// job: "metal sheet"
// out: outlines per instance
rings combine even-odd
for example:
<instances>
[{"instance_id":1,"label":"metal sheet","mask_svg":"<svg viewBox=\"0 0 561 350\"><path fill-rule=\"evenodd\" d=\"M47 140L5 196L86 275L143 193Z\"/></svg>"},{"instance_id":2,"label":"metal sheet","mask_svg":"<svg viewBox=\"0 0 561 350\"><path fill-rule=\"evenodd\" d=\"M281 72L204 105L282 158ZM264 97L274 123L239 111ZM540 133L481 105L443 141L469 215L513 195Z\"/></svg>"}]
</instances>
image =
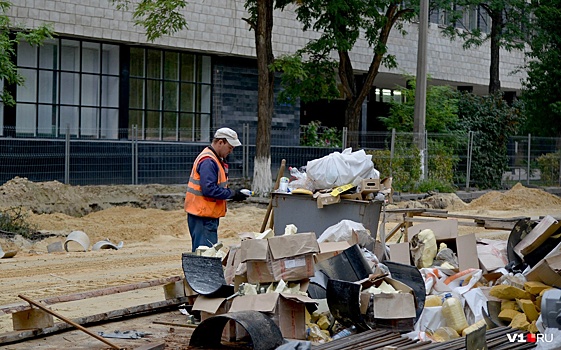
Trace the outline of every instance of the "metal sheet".
<instances>
[{"instance_id":1,"label":"metal sheet","mask_svg":"<svg viewBox=\"0 0 561 350\"><path fill-rule=\"evenodd\" d=\"M387 266L391 274L391 278L403 283L413 289L416 300L416 320L418 320L423 310L426 297L426 290L423 278L419 270L414 266L388 261L382 262Z\"/></svg>"},{"instance_id":2,"label":"metal sheet","mask_svg":"<svg viewBox=\"0 0 561 350\"><path fill-rule=\"evenodd\" d=\"M345 219L357 222L362 223L364 227L370 231L371 236L375 239L376 237L382 202L378 201L362 201L342 200L338 204L327 205L322 208L318 208L316 200L312 196L304 195L296 195L273 193L273 197L272 201L274 209L274 228L275 235L279 235L284 234L285 227L289 224L293 224L298 228L298 232L314 232L318 238L327 228L336 224Z\"/></svg>"},{"instance_id":3,"label":"metal sheet","mask_svg":"<svg viewBox=\"0 0 561 350\"><path fill-rule=\"evenodd\" d=\"M221 258L213 257L206 257L188 253L182 253L182 264L186 280L190 287L197 293L211 297L228 297L234 293L234 287L226 284L222 267Z\"/></svg>"},{"instance_id":4,"label":"metal sheet","mask_svg":"<svg viewBox=\"0 0 561 350\"><path fill-rule=\"evenodd\" d=\"M334 257L324 260L315 265L315 269L321 271L331 279L333 279L354 282L366 278L373 273L370 266L364 257L359 247L355 244Z\"/></svg>"},{"instance_id":5,"label":"metal sheet","mask_svg":"<svg viewBox=\"0 0 561 350\"><path fill-rule=\"evenodd\" d=\"M216 348L220 346L221 342L221 335L226 324L231 320L233 320L244 328L248 333L252 343L254 350L268 350L276 348L284 343L284 339L278 326L267 316L257 311L241 311L212 316L201 322L193 332L191 336L189 346L207 348Z\"/></svg>"},{"instance_id":6,"label":"metal sheet","mask_svg":"<svg viewBox=\"0 0 561 350\"><path fill-rule=\"evenodd\" d=\"M361 314L360 307L360 299L361 285L341 280L329 279L327 286L326 297L328 306L331 313L336 320L345 327L356 326L358 331L363 331L371 329L371 328Z\"/></svg>"}]
</instances>

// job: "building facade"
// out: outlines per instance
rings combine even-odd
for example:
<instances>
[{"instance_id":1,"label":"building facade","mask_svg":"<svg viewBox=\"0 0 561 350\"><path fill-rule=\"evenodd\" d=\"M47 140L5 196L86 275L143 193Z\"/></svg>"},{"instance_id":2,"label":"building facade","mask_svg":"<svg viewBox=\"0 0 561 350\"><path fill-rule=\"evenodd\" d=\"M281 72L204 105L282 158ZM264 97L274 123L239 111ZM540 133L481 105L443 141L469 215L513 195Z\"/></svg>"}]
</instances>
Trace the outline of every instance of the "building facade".
<instances>
[{"instance_id":1,"label":"building facade","mask_svg":"<svg viewBox=\"0 0 561 350\"><path fill-rule=\"evenodd\" d=\"M133 126L138 128L138 140L175 141L208 141L214 129L225 126L241 129L245 123L256 130L257 116L257 76L255 54L254 33L242 18L247 16L243 0L190 0L184 12L189 28L173 35L160 38L153 43L146 40L143 28L134 25L131 12L117 10L108 0L26 0L14 2L8 14L13 22L32 27L45 23L53 23L56 36L39 47L19 44L15 58L20 72L25 78L25 86L10 87L17 103L13 108L3 107L0 116L0 137L61 137L69 132L72 138L91 139L128 139ZM467 51L462 49L462 43L442 37L437 23L432 23L429 29L427 71L431 79L429 84L445 84L479 93L486 93L489 77L489 45ZM406 24L407 35L403 36L394 29L389 42L389 52L397 57L398 69L390 70L382 67L377 78L362 121L362 130L372 130L377 112L388 99L397 98L392 91L405 83L405 74L415 75L417 56L417 24ZM303 32L293 10L275 11L273 40L275 56L293 53L318 33ZM298 144L300 122L316 117L322 106L285 105L276 103L273 119L274 137L288 139L287 144ZM510 74L523 63L524 53L501 51L501 82L503 90L515 93L520 90L524 72ZM372 54L365 42L359 42L351 56L357 76L368 70ZM322 118L329 125L329 119L342 120L342 116L334 109ZM437 15L430 18L437 22L441 21Z\"/></svg>"}]
</instances>

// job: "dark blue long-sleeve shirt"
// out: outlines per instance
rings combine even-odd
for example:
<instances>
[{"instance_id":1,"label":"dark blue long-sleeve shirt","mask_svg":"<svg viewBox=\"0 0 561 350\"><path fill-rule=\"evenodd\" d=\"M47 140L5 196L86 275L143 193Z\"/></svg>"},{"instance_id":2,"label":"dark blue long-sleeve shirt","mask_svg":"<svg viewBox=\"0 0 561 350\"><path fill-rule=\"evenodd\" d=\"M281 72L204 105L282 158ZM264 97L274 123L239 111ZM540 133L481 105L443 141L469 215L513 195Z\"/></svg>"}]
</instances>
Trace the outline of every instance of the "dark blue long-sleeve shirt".
<instances>
[{"instance_id":1,"label":"dark blue long-sleeve shirt","mask_svg":"<svg viewBox=\"0 0 561 350\"><path fill-rule=\"evenodd\" d=\"M198 165L197 170L200 176L200 183L203 196L218 199L223 199L223 200L231 198L234 194L234 191L228 188L221 187L217 185L218 179L218 170L219 172L218 164L210 158L202 160Z\"/></svg>"}]
</instances>

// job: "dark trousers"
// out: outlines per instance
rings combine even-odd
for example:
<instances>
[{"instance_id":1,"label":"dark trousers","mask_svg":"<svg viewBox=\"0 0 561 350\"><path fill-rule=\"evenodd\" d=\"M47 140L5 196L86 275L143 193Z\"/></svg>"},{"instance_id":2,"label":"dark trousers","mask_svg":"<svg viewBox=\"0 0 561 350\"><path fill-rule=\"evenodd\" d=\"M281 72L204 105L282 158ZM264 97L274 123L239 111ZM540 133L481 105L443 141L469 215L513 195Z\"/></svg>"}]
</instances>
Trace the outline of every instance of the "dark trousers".
<instances>
[{"instance_id":1,"label":"dark trousers","mask_svg":"<svg viewBox=\"0 0 561 350\"><path fill-rule=\"evenodd\" d=\"M217 233L219 222L219 218L213 218L201 217L197 216L187 213L187 221L192 241L192 252L195 252L196 248L202 245L210 247L218 242Z\"/></svg>"}]
</instances>

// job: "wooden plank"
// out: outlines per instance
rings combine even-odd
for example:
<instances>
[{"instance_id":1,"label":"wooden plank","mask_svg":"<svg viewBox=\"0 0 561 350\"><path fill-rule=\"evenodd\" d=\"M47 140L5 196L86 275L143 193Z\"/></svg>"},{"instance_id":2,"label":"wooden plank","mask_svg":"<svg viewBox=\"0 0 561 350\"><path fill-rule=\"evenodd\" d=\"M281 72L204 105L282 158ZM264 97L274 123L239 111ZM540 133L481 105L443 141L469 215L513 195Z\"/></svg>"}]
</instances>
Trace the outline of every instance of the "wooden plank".
<instances>
[{"instance_id":1,"label":"wooden plank","mask_svg":"<svg viewBox=\"0 0 561 350\"><path fill-rule=\"evenodd\" d=\"M112 321L127 316L132 316L149 312L152 312L178 305L187 302L187 297L181 297L183 298L172 299L126 308L74 319L72 321L77 324L82 325L86 325L94 323ZM20 332L14 331L0 334L0 344L19 342L23 340L48 335L72 328L69 324L63 323L56 323L53 327L24 331Z\"/></svg>"},{"instance_id":2,"label":"wooden plank","mask_svg":"<svg viewBox=\"0 0 561 350\"><path fill-rule=\"evenodd\" d=\"M114 344L101 336L90 331L86 328L76 323L62 315L54 311L49 309L35 301L21 294L17 296L22 299L44 311L58 318L71 326L76 328L96 339L110 346L111 348L119 350L121 346Z\"/></svg>"},{"instance_id":3,"label":"wooden plank","mask_svg":"<svg viewBox=\"0 0 561 350\"><path fill-rule=\"evenodd\" d=\"M152 323L156 324L173 326L178 327L193 328L195 328L199 325L197 324L187 324L171 322L159 321L153 321Z\"/></svg>"},{"instance_id":4,"label":"wooden plank","mask_svg":"<svg viewBox=\"0 0 561 350\"><path fill-rule=\"evenodd\" d=\"M166 278L158 279L125 285L110 287L91 291L83 292L60 296L52 297L40 300L38 301L44 305L50 305L58 303L73 301L102 296L126 292L134 290L156 286L178 281L183 278L180 276L173 276ZM8 314L30 309L29 304L14 304L0 307L0 314Z\"/></svg>"}]
</instances>

